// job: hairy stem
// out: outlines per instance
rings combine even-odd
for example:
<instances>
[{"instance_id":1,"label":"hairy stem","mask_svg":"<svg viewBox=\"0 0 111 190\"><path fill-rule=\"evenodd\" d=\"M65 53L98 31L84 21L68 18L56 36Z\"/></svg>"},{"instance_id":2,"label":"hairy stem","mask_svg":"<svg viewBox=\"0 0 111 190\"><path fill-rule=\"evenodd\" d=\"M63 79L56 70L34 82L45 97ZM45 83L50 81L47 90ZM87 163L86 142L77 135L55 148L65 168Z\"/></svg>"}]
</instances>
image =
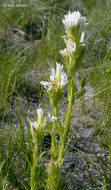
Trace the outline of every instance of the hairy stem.
<instances>
[{"instance_id":1,"label":"hairy stem","mask_svg":"<svg viewBox=\"0 0 111 190\"><path fill-rule=\"evenodd\" d=\"M31 181L30 179L31 190L35 190L36 182L35 176L37 164L38 159L37 154L38 150L38 146L36 145L34 145L33 150L33 163L31 169Z\"/></svg>"},{"instance_id":2,"label":"hairy stem","mask_svg":"<svg viewBox=\"0 0 111 190\"><path fill-rule=\"evenodd\" d=\"M73 79L71 79L69 84L68 93L69 98L68 96L68 98L69 102L67 106L66 118L65 123L64 135L63 136L62 143L61 141L62 147L60 152L61 166L65 155L64 154L65 144L67 140L67 136L69 135L70 127L70 123L72 118L71 113L72 107L74 103L74 93L75 85Z\"/></svg>"},{"instance_id":3,"label":"hairy stem","mask_svg":"<svg viewBox=\"0 0 111 190\"><path fill-rule=\"evenodd\" d=\"M74 88L75 88L73 80L71 78L71 86L69 87L70 93L70 95L68 99L69 99L69 103L67 107L66 119L65 124L64 139L64 145L66 142L66 140L69 133L70 127L71 118L71 114L72 106L74 102Z\"/></svg>"},{"instance_id":4,"label":"hairy stem","mask_svg":"<svg viewBox=\"0 0 111 190\"><path fill-rule=\"evenodd\" d=\"M57 145L56 132L57 124L56 126L56 121L54 121L53 124L52 134L52 138L51 151L51 160L53 161L57 159ZM53 107L52 109L52 113L54 117L57 117L57 107Z\"/></svg>"}]
</instances>

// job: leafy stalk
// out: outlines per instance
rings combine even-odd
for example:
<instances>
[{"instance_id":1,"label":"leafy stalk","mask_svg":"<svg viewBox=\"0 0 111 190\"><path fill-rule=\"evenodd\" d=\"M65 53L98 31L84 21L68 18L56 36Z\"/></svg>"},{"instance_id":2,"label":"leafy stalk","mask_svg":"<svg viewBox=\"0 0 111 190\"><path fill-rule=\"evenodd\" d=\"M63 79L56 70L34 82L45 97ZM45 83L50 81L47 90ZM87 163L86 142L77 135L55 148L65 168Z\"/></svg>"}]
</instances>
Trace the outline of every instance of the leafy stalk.
<instances>
[{"instance_id":1,"label":"leafy stalk","mask_svg":"<svg viewBox=\"0 0 111 190\"><path fill-rule=\"evenodd\" d=\"M33 148L33 162L31 168L31 178L30 182L31 190L35 190L36 182L35 173L36 175L36 170L38 159L37 152L38 154L38 147L36 143Z\"/></svg>"}]
</instances>

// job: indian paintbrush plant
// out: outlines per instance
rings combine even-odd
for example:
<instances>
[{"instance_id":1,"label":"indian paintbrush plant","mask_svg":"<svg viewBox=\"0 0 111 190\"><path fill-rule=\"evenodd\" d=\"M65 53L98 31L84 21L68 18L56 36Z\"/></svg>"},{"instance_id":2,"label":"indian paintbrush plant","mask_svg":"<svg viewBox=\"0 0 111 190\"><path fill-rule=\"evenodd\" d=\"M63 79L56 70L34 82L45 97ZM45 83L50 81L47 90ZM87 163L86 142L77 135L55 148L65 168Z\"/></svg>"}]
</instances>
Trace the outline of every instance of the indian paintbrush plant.
<instances>
[{"instance_id":1,"label":"indian paintbrush plant","mask_svg":"<svg viewBox=\"0 0 111 190\"><path fill-rule=\"evenodd\" d=\"M56 69L52 69L50 77L48 82L43 81L39 84L43 85L45 90L49 97L52 108L52 126L48 128L51 136L52 141L51 142L50 157L50 161L46 165L46 169L48 176L46 182L46 188L44 189L51 190L60 190L61 170L61 166L62 166L67 149L68 145L68 141L67 140L69 136L71 120L73 116L71 111L74 104L74 101L76 89L76 82L75 75L80 67L85 50L86 28L87 25L86 18L82 16L79 11L72 12L74 13L69 12L62 21L66 29L65 34L63 37L66 46L65 49L60 51L60 53L62 56L65 67L67 71L67 75L63 69L63 65L60 63L56 63ZM33 140L33 162L31 168L31 180L30 182L31 190L34 190L36 186L35 176L35 172L37 165L38 159L44 154L38 155L38 148L44 135L44 131L47 125L51 125L47 121L46 115L45 118L42 109L38 109L37 112L38 116L37 121L33 122L33 124L30 120L31 132ZM64 89L68 84L68 100L67 107L66 116L64 124L60 121L58 116L59 106L58 106L64 95ZM60 137L59 143L57 140L57 133Z\"/></svg>"}]
</instances>

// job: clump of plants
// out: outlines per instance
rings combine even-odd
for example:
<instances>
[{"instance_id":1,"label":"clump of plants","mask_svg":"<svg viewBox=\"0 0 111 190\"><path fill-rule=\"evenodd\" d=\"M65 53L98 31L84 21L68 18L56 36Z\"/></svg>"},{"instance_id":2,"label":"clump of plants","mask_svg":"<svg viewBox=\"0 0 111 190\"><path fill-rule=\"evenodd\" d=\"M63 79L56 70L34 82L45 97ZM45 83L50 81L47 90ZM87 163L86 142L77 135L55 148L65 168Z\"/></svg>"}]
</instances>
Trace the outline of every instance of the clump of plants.
<instances>
[{"instance_id":1,"label":"clump of plants","mask_svg":"<svg viewBox=\"0 0 111 190\"><path fill-rule=\"evenodd\" d=\"M76 88L76 80L75 75L81 65L82 59L85 51L86 29L87 25L86 18L81 15L79 11L69 12L62 21L66 29L65 34L63 37L66 46L65 49L60 51L60 55L61 54L64 61L67 74L64 71L63 65L60 63L56 63L56 69L52 69L50 77L48 82L43 81L42 80L40 84L44 86L46 94L48 95L52 109L52 118L50 113L48 116L44 114L40 107L37 111L38 118L33 121L29 120L33 142L33 157L32 164L30 164L31 173L30 184L31 190L37 189L36 185L37 183L36 181L35 172L37 165L39 159L43 156L44 152L39 155L39 148L45 132L47 130L51 137L50 159L46 165L47 178L44 184L45 185L45 189L50 190L58 190L62 189L61 180L61 167L63 163L67 150L69 142L69 136L71 121L73 116L72 109L74 103ZM59 110L61 101L64 101L64 90L68 84L68 94L66 108L66 115L64 123L59 118ZM57 133L59 135L60 141L57 140Z\"/></svg>"}]
</instances>

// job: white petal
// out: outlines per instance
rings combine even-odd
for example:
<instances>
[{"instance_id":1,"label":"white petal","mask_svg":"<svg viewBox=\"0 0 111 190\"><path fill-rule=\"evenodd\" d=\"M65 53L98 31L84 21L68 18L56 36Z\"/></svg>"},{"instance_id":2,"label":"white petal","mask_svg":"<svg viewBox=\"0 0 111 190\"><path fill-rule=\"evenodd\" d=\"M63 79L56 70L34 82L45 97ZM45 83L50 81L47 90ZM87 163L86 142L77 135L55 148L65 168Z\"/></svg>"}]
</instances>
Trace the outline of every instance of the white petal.
<instances>
[{"instance_id":1,"label":"white petal","mask_svg":"<svg viewBox=\"0 0 111 190\"><path fill-rule=\"evenodd\" d=\"M37 129L37 127L38 127L40 123L39 122L37 123L36 121L32 122L33 121L29 120L30 122L31 129L34 129L32 128Z\"/></svg>"},{"instance_id":2,"label":"white petal","mask_svg":"<svg viewBox=\"0 0 111 190\"><path fill-rule=\"evenodd\" d=\"M71 53L75 52L76 48L76 43L69 39L68 40L68 46L69 50Z\"/></svg>"},{"instance_id":3,"label":"white petal","mask_svg":"<svg viewBox=\"0 0 111 190\"><path fill-rule=\"evenodd\" d=\"M52 75L50 75L50 80L53 82L55 79L56 78Z\"/></svg>"},{"instance_id":4,"label":"white petal","mask_svg":"<svg viewBox=\"0 0 111 190\"><path fill-rule=\"evenodd\" d=\"M34 128L37 129L40 123L40 122L36 123L35 122Z\"/></svg>"},{"instance_id":5,"label":"white petal","mask_svg":"<svg viewBox=\"0 0 111 190\"><path fill-rule=\"evenodd\" d=\"M50 91L52 87L51 86L46 90L49 91Z\"/></svg>"},{"instance_id":6,"label":"white petal","mask_svg":"<svg viewBox=\"0 0 111 190\"><path fill-rule=\"evenodd\" d=\"M67 78L67 74L66 73L62 73L61 78L61 87L64 87L68 82Z\"/></svg>"},{"instance_id":7,"label":"white petal","mask_svg":"<svg viewBox=\"0 0 111 190\"><path fill-rule=\"evenodd\" d=\"M68 15L65 15L65 19L62 20L62 21L66 28L69 27L69 28L73 26L76 26L79 22L81 15L79 11L75 11L72 13L69 11Z\"/></svg>"},{"instance_id":8,"label":"white petal","mask_svg":"<svg viewBox=\"0 0 111 190\"><path fill-rule=\"evenodd\" d=\"M57 120L57 117L52 116L50 119L50 122L52 122Z\"/></svg>"},{"instance_id":9,"label":"white petal","mask_svg":"<svg viewBox=\"0 0 111 190\"><path fill-rule=\"evenodd\" d=\"M35 120L33 123L34 126L38 124L37 123Z\"/></svg>"},{"instance_id":10,"label":"white petal","mask_svg":"<svg viewBox=\"0 0 111 190\"><path fill-rule=\"evenodd\" d=\"M67 49L65 48L64 50L60 50L59 52L62 56L67 57Z\"/></svg>"},{"instance_id":11,"label":"white petal","mask_svg":"<svg viewBox=\"0 0 111 190\"><path fill-rule=\"evenodd\" d=\"M56 62L56 78L60 78L61 73L63 68L63 65L61 65Z\"/></svg>"},{"instance_id":12,"label":"white petal","mask_svg":"<svg viewBox=\"0 0 111 190\"><path fill-rule=\"evenodd\" d=\"M50 80L53 81L55 80L55 70L53 68L51 71Z\"/></svg>"},{"instance_id":13,"label":"white petal","mask_svg":"<svg viewBox=\"0 0 111 190\"><path fill-rule=\"evenodd\" d=\"M49 82L41 81L40 84L43 85L45 89L47 89L49 85Z\"/></svg>"},{"instance_id":14,"label":"white petal","mask_svg":"<svg viewBox=\"0 0 111 190\"><path fill-rule=\"evenodd\" d=\"M50 74L55 75L55 71L52 67L51 72L52 73Z\"/></svg>"},{"instance_id":15,"label":"white petal","mask_svg":"<svg viewBox=\"0 0 111 190\"><path fill-rule=\"evenodd\" d=\"M80 40L80 43L84 43L84 40L85 34L83 30L82 32Z\"/></svg>"},{"instance_id":16,"label":"white petal","mask_svg":"<svg viewBox=\"0 0 111 190\"><path fill-rule=\"evenodd\" d=\"M48 122L52 122L58 119L56 118L58 117L51 116L50 112L48 115L48 118L46 118L50 121Z\"/></svg>"},{"instance_id":17,"label":"white petal","mask_svg":"<svg viewBox=\"0 0 111 190\"><path fill-rule=\"evenodd\" d=\"M49 113L48 116L49 119L51 117L51 113Z\"/></svg>"},{"instance_id":18,"label":"white petal","mask_svg":"<svg viewBox=\"0 0 111 190\"><path fill-rule=\"evenodd\" d=\"M43 118L43 112L41 108L39 109L37 109L38 118Z\"/></svg>"},{"instance_id":19,"label":"white petal","mask_svg":"<svg viewBox=\"0 0 111 190\"><path fill-rule=\"evenodd\" d=\"M32 127L34 126L34 123L30 120L29 120L31 128Z\"/></svg>"}]
</instances>

